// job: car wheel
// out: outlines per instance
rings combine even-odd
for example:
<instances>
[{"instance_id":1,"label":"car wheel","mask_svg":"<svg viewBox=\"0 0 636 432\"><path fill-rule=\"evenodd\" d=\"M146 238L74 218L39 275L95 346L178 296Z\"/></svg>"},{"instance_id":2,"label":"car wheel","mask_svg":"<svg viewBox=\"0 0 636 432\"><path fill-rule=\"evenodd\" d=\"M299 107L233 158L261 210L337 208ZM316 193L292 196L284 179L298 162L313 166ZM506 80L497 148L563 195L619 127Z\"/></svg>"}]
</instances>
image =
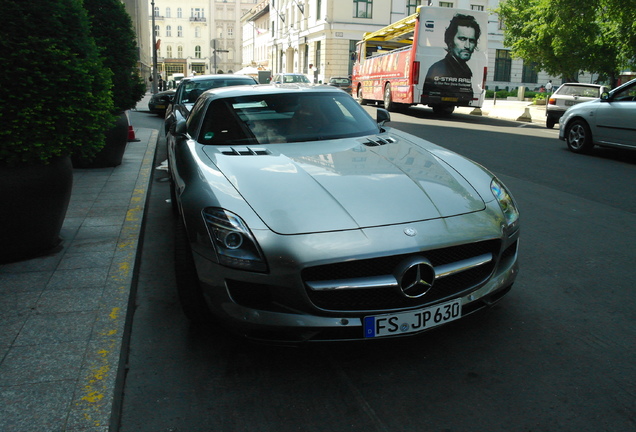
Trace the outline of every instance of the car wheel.
<instances>
[{"instance_id":1,"label":"car wheel","mask_svg":"<svg viewBox=\"0 0 636 432\"><path fill-rule=\"evenodd\" d=\"M548 129L552 129L555 125L556 124L556 120L553 118L549 116L546 119L546 126Z\"/></svg>"},{"instance_id":2,"label":"car wheel","mask_svg":"<svg viewBox=\"0 0 636 432\"><path fill-rule=\"evenodd\" d=\"M589 153L594 146L592 140L592 135L589 127L587 123L580 119L576 119L568 127L565 134L566 142L570 150L575 153Z\"/></svg>"},{"instance_id":3,"label":"car wheel","mask_svg":"<svg viewBox=\"0 0 636 432\"><path fill-rule=\"evenodd\" d=\"M360 105L364 105L368 102L363 98L362 86L360 84L357 89L357 99Z\"/></svg>"},{"instance_id":4,"label":"car wheel","mask_svg":"<svg viewBox=\"0 0 636 432\"><path fill-rule=\"evenodd\" d=\"M384 96L384 108L388 111L395 111L396 109L396 105L392 100L391 88L390 84L385 85Z\"/></svg>"},{"instance_id":5,"label":"car wheel","mask_svg":"<svg viewBox=\"0 0 636 432\"><path fill-rule=\"evenodd\" d=\"M176 282L178 295L182 309L187 318L196 323L207 323L211 321L212 315L206 304L200 284L195 265L185 226L181 217L176 218L175 233L175 268Z\"/></svg>"}]
</instances>

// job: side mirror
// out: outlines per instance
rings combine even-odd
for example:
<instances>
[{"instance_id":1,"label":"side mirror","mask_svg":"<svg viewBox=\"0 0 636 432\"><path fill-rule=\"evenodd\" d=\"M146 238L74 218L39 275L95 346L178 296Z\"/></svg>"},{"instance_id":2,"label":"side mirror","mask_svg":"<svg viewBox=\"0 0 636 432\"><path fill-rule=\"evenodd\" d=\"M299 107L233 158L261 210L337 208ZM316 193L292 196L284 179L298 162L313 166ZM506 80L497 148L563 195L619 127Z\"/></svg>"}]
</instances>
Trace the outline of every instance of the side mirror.
<instances>
[{"instance_id":1,"label":"side mirror","mask_svg":"<svg viewBox=\"0 0 636 432\"><path fill-rule=\"evenodd\" d=\"M605 91L601 94L600 99L603 101L609 101L609 92Z\"/></svg>"},{"instance_id":2,"label":"side mirror","mask_svg":"<svg viewBox=\"0 0 636 432\"><path fill-rule=\"evenodd\" d=\"M170 128L171 130L172 135L178 140L187 138L187 127L185 119L181 119L176 122L173 122Z\"/></svg>"},{"instance_id":3,"label":"side mirror","mask_svg":"<svg viewBox=\"0 0 636 432\"><path fill-rule=\"evenodd\" d=\"M379 125L382 126L387 122L391 121L390 114L387 110L382 108L378 108L377 111L376 116L376 120Z\"/></svg>"}]
</instances>

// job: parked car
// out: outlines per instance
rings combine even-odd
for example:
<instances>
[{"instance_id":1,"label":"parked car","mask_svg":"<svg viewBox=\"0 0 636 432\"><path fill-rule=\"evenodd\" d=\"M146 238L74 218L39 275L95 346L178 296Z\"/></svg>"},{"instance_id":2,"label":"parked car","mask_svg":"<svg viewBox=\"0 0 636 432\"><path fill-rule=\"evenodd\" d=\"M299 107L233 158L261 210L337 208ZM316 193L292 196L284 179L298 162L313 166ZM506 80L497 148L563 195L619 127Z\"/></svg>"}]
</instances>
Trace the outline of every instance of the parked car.
<instances>
[{"instance_id":1,"label":"parked car","mask_svg":"<svg viewBox=\"0 0 636 432\"><path fill-rule=\"evenodd\" d=\"M148 104L148 108L151 113L160 115L164 116L167 108L171 101L175 93L175 89L169 89L169 90L158 92L152 95Z\"/></svg>"},{"instance_id":2,"label":"parked car","mask_svg":"<svg viewBox=\"0 0 636 432\"><path fill-rule=\"evenodd\" d=\"M297 341L366 339L411 335L463 317L498 301L511 287L518 273L519 214L513 198L500 180L480 165L437 145L383 124L391 119L386 109L377 110L377 122L348 94L328 86L263 86L227 88L201 95L187 120L180 120L167 143L172 196L177 216L175 260L178 292L184 313L192 320L217 322L252 339Z\"/></svg>"},{"instance_id":3,"label":"parked car","mask_svg":"<svg viewBox=\"0 0 636 432\"><path fill-rule=\"evenodd\" d=\"M570 150L576 153L589 153L595 145L610 147L629 148L636 148L636 79L628 82L609 92L604 92L599 99L579 104L568 109L562 118L560 124L559 139L565 140Z\"/></svg>"},{"instance_id":4,"label":"parked car","mask_svg":"<svg viewBox=\"0 0 636 432\"><path fill-rule=\"evenodd\" d=\"M549 98L546 108L546 127L552 129L568 108L579 103L593 100L599 98L603 92L609 91L608 87L594 84L576 83L565 83L560 86Z\"/></svg>"},{"instance_id":5,"label":"parked car","mask_svg":"<svg viewBox=\"0 0 636 432\"><path fill-rule=\"evenodd\" d=\"M312 83L307 76L303 74L291 73L281 73L273 76L269 83L274 84L312 84Z\"/></svg>"},{"instance_id":6,"label":"parked car","mask_svg":"<svg viewBox=\"0 0 636 432\"><path fill-rule=\"evenodd\" d=\"M329 79L328 85L338 87L342 89L348 93L348 94L352 94L352 82L350 78L346 77L333 77Z\"/></svg>"},{"instance_id":7,"label":"parked car","mask_svg":"<svg viewBox=\"0 0 636 432\"><path fill-rule=\"evenodd\" d=\"M245 85L255 85L259 83L252 77L245 75L221 74L215 75L200 75L188 77L182 79L171 102L168 106L166 110L164 125L166 134L172 125L180 118L187 118L188 114L198 97L207 90L230 86Z\"/></svg>"}]
</instances>

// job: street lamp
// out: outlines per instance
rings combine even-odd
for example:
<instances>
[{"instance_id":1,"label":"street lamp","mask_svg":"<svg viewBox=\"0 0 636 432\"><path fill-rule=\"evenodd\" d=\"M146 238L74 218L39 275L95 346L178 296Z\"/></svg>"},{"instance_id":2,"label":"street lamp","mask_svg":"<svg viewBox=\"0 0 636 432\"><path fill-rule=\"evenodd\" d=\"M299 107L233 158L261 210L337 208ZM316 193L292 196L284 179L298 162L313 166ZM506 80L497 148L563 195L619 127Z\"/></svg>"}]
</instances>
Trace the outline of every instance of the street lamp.
<instances>
[{"instance_id":1,"label":"street lamp","mask_svg":"<svg viewBox=\"0 0 636 432\"><path fill-rule=\"evenodd\" d=\"M154 6L155 6L154 0L152 0L151 2L152 32L152 38L153 68L152 77L151 90L153 94L157 93L157 84L158 80L157 67L157 54L155 22L155 10Z\"/></svg>"},{"instance_id":2,"label":"street lamp","mask_svg":"<svg viewBox=\"0 0 636 432\"><path fill-rule=\"evenodd\" d=\"M213 51L212 49L213 61L213 69L212 73L216 74L217 72L217 58L216 53L226 53L230 51L228 50L216 49L216 39L212 39L212 45Z\"/></svg>"}]
</instances>

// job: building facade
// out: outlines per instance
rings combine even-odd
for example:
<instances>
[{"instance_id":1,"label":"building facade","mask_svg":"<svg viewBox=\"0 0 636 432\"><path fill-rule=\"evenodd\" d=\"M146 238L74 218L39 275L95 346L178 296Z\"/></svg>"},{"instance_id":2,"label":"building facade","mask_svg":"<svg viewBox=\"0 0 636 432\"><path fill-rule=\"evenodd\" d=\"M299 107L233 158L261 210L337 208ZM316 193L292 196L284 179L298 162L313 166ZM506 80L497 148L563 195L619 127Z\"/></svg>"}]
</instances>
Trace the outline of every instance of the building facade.
<instances>
[{"instance_id":1,"label":"building facade","mask_svg":"<svg viewBox=\"0 0 636 432\"><path fill-rule=\"evenodd\" d=\"M136 40L139 52L138 57L139 74L143 77L149 77L152 72L152 66L150 28L150 22L147 18L149 15L149 3L144 0L122 0L126 10L130 16L137 37Z\"/></svg>"},{"instance_id":2,"label":"building facade","mask_svg":"<svg viewBox=\"0 0 636 432\"><path fill-rule=\"evenodd\" d=\"M242 64L242 37L240 17L245 14L256 4L256 0L155 0L152 12L154 16L154 35L156 39L157 61L157 73L168 82L176 72L187 76L195 74L232 73L240 69Z\"/></svg>"},{"instance_id":3,"label":"building facade","mask_svg":"<svg viewBox=\"0 0 636 432\"><path fill-rule=\"evenodd\" d=\"M232 0L154 0L155 36L157 40L158 73L166 80L175 73L185 74L232 73L246 67L269 71L273 74L281 72L304 73L316 82L326 82L331 76L347 76L351 74L356 44L365 32L372 32L413 13L420 5L484 11L489 12L488 30L481 35L488 40L488 74L486 88L496 90L504 89L512 91L522 86L534 91L551 79L557 86L561 80L536 69L533 64L512 58L510 49L503 46L504 29L494 10L500 5L498 0ZM594 76L580 75L579 82L593 82Z\"/></svg>"}]
</instances>

